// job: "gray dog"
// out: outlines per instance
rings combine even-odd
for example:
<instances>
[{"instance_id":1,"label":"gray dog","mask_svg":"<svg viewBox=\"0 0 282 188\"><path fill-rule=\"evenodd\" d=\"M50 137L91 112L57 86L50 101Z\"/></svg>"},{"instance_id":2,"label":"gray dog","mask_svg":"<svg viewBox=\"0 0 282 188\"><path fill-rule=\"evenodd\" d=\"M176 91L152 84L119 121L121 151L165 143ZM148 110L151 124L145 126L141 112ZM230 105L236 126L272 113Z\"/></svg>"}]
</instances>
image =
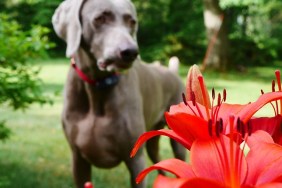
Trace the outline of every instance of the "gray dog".
<instances>
[{"instance_id":1,"label":"gray dog","mask_svg":"<svg viewBox=\"0 0 282 188\"><path fill-rule=\"evenodd\" d=\"M145 187L145 182L138 185L135 184L135 178L140 171L145 168L145 158L142 149L133 159L129 157L131 149L139 136L146 131L163 128L165 124L164 113L171 105L180 102L183 89L182 82L174 72L162 66L155 64L149 65L141 62L138 52L138 47L136 39L137 25L137 18L135 8L129 0L65 0L59 6L53 15L52 22L57 35L67 43L66 55L73 58L73 67L69 71L65 87L64 106L62 117L64 132L72 150L73 168L73 174L77 187L82 188L84 183L91 179L91 164L104 168L111 168L124 161L130 173L132 187ZM158 137L147 142L146 148L149 156L154 163L159 162L158 149ZM172 141L173 152L177 158L184 159L185 155L184 148Z\"/></svg>"}]
</instances>

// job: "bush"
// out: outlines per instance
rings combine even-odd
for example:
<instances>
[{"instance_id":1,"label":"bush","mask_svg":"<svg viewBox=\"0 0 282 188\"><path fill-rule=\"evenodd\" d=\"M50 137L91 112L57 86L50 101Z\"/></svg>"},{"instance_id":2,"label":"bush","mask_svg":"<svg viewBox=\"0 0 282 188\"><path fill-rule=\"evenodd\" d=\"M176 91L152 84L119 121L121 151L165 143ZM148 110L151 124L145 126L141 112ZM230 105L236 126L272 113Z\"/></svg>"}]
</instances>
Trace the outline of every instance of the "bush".
<instances>
[{"instance_id":1,"label":"bush","mask_svg":"<svg viewBox=\"0 0 282 188\"><path fill-rule=\"evenodd\" d=\"M3 121L1 122L0 123L0 140L4 140L8 138L9 137L11 133L10 129L7 128L4 123L6 122Z\"/></svg>"},{"instance_id":2,"label":"bush","mask_svg":"<svg viewBox=\"0 0 282 188\"><path fill-rule=\"evenodd\" d=\"M38 78L39 68L34 68L31 63L31 59L42 57L47 55L46 50L52 46L48 41L46 34L48 33L48 29L38 26L34 26L30 31L22 31L20 25L16 21L12 20L6 15L0 14L0 54L0 105L5 104L13 108L14 110L27 108L30 104L35 103L43 104L47 102L52 102L47 97L42 95L42 91L40 87L42 81ZM0 136L2 131L6 132L2 121L0 128Z\"/></svg>"},{"instance_id":3,"label":"bush","mask_svg":"<svg viewBox=\"0 0 282 188\"><path fill-rule=\"evenodd\" d=\"M234 62L239 66L265 66L273 63L276 58L275 55L272 54L270 50L272 48L264 48L260 47L257 43L253 41L249 38L236 38L230 40L231 46L232 46L231 50L231 54L233 58L232 62Z\"/></svg>"}]
</instances>

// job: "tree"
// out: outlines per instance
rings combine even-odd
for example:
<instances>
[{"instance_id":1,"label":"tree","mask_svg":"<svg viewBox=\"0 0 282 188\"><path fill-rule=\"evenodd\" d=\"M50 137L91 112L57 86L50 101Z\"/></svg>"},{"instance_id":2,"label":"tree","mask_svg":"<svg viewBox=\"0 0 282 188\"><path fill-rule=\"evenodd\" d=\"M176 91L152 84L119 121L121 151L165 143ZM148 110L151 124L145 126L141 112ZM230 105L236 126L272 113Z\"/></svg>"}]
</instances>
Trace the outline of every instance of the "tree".
<instances>
[{"instance_id":1,"label":"tree","mask_svg":"<svg viewBox=\"0 0 282 188\"><path fill-rule=\"evenodd\" d=\"M228 36L227 25L224 11L221 8L219 4L219 0L203 0L204 6L204 21L207 33L207 37L210 45L208 48L206 56L203 63L204 68L207 67L219 70L226 70L230 62L229 53L229 40Z\"/></svg>"}]
</instances>

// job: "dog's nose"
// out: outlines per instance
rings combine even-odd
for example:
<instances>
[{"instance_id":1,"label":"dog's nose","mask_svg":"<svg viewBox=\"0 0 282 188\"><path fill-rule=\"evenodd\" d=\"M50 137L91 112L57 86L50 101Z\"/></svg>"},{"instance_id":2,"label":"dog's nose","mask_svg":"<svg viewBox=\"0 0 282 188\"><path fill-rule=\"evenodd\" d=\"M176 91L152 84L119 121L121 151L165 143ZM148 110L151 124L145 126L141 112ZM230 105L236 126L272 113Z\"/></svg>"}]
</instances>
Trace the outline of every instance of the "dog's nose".
<instances>
[{"instance_id":1,"label":"dog's nose","mask_svg":"<svg viewBox=\"0 0 282 188\"><path fill-rule=\"evenodd\" d=\"M139 53L138 49L136 48L128 48L124 50L123 50L120 52L122 60L126 62L130 62L134 61Z\"/></svg>"}]
</instances>

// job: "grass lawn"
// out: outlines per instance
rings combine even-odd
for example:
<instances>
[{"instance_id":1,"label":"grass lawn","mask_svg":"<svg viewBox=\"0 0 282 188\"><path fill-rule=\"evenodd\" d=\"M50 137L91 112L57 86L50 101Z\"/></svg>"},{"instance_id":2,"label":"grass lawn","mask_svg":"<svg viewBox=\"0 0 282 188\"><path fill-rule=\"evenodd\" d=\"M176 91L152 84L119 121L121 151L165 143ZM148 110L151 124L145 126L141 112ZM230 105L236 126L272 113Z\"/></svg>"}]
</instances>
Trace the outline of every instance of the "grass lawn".
<instances>
[{"instance_id":1,"label":"grass lawn","mask_svg":"<svg viewBox=\"0 0 282 188\"><path fill-rule=\"evenodd\" d=\"M0 120L6 120L6 124L11 128L12 132L11 138L5 142L0 142L0 188L68 188L73 186L70 163L70 151L62 131L60 121L60 115L62 108L62 92L63 86L69 66L68 60L60 59L62 60L42 61L42 70L40 75L44 82L44 91L53 98L55 104L42 106L34 105L24 112L20 111L14 112L10 109L4 106L0 106ZM261 67L249 69L246 73L237 73L219 74L211 72L204 73L206 82L209 89L214 87L217 92L221 92L223 88L227 88L227 102L245 103L256 100L260 93L260 89L267 91L271 91L271 82L274 77L274 70L278 69L282 70L282 66L277 64L275 67ZM122 163L119 167L108 170L93 168L93 176L92 180L97 188L111 187L112 188L124 188L129 187L129 177L125 166ZM170 148L168 145L168 139L162 137L161 142L161 151L163 158L167 158L171 156ZM180 72L184 80L188 69L188 67L181 67ZM267 108L260 112L260 115L272 115L272 111ZM152 173L149 177L150 185L156 174ZM147 165L152 165L149 161Z\"/></svg>"}]
</instances>

